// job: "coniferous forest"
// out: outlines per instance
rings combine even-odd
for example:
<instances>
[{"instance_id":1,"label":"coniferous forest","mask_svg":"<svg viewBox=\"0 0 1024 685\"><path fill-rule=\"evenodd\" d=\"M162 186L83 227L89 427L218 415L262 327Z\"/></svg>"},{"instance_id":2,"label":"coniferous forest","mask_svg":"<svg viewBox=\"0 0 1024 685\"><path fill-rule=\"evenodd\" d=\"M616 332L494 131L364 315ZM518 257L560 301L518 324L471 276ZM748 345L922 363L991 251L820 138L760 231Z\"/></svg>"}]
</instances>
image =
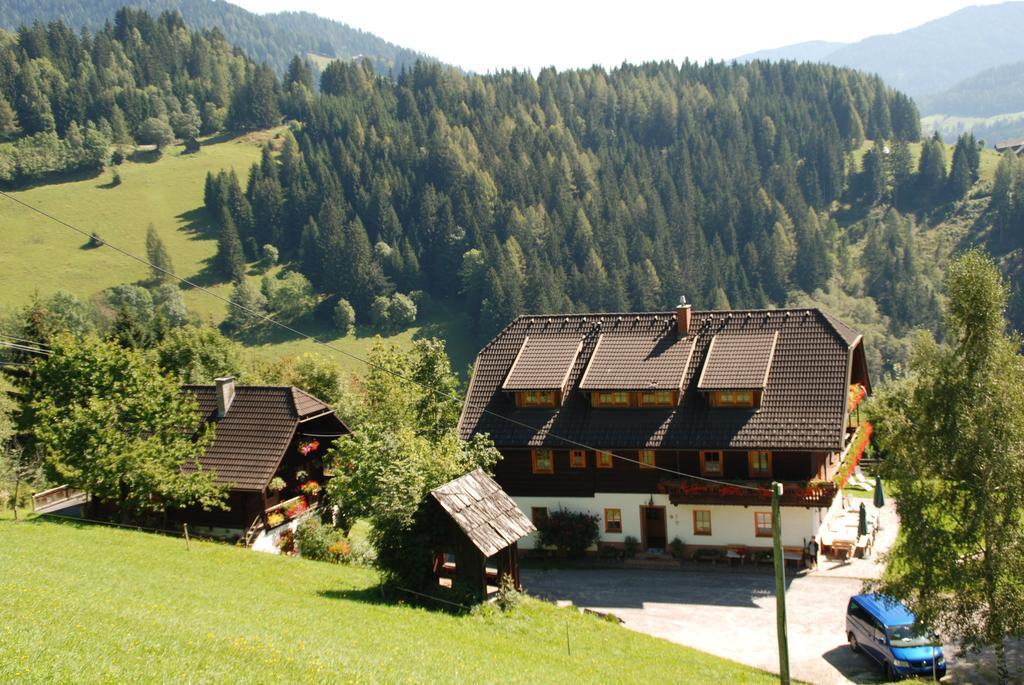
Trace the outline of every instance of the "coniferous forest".
<instances>
[{"instance_id":1,"label":"coniferous forest","mask_svg":"<svg viewBox=\"0 0 1024 685\"><path fill-rule=\"evenodd\" d=\"M319 290L352 301L358 317L366 315L375 295L422 290L437 298L461 298L484 339L521 312L668 309L684 294L699 307L760 307L783 304L794 287L810 292L829 281L838 227L829 215L853 171L848 153L865 139L916 140L920 134L915 104L875 78L829 66L756 63L743 65L649 64L615 69L474 76L424 62L392 79L376 76L368 64L334 62L322 73L319 98L284 98L282 110L300 122L285 139L277 164L268 152L245 180L227 174L207 179L207 207L229 234L222 245L242 244L251 260L265 243L278 248L283 259L294 260ZM286 78L284 92L296 90Z\"/></svg>"},{"instance_id":2,"label":"coniferous forest","mask_svg":"<svg viewBox=\"0 0 1024 685\"><path fill-rule=\"evenodd\" d=\"M111 145L152 144L159 148L174 141L223 130L267 127L279 121L277 106L279 83L271 68L257 64L227 42L220 30L188 31L178 13L164 13L158 17L124 7L96 33L80 32L61 22L23 26L13 35L0 32L0 140L14 139L13 148L0 156L0 181L30 181L57 172L100 169L110 161Z\"/></svg>"}]
</instances>

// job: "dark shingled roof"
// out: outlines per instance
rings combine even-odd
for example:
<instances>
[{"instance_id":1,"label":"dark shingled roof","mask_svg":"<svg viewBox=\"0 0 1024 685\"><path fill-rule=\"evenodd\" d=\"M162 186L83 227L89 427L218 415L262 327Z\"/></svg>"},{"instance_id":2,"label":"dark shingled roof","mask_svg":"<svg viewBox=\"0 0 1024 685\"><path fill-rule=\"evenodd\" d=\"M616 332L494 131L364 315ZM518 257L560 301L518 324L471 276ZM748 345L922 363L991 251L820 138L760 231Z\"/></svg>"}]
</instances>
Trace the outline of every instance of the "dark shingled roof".
<instances>
[{"instance_id":1,"label":"dark shingled roof","mask_svg":"<svg viewBox=\"0 0 1024 685\"><path fill-rule=\"evenodd\" d=\"M224 418L217 418L216 386L210 385L184 385L183 389L193 394L198 402L200 415L205 423L215 423L215 440L199 460L203 469L216 471L216 483L231 485L233 490L262 491L270 481L293 438L300 421L331 411L325 403L303 391L290 386L236 386L234 398Z\"/></svg>"},{"instance_id":2,"label":"dark shingled roof","mask_svg":"<svg viewBox=\"0 0 1024 685\"><path fill-rule=\"evenodd\" d=\"M778 338L778 330L770 333L728 333L715 335L712 339L707 352L705 363L697 384L698 390L705 391L747 389L765 389Z\"/></svg>"},{"instance_id":3,"label":"dark shingled roof","mask_svg":"<svg viewBox=\"0 0 1024 685\"><path fill-rule=\"evenodd\" d=\"M503 385L505 391L549 390L563 390L572 366L582 347L582 338L564 338L558 337L528 336L523 339L522 345Z\"/></svg>"},{"instance_id":4,"label":"dark shingled roof","mask_svg":"<svg viewBox=\"0 0 1024 685\"><path fill-rule=\"evenodd\" d=\"M489 557L536 530L532 523L498 484L481 469L477 469L431 491L431 495L450 516L480 552Z\"/></svg>"},{"instance_id":5,"label":"dark shingled roof","mask_svg":"<svg viewBox=\"0 0 1024 685\"><path fill-rule=\"evenodd\" d=\"M680 390L695 343L694 337L679 338L667 335L659 328L653 328L645 332L635 332L627 327L620 330L614 329L600 335L597 341L589 363L578 387L584 391L601 390Z\"/></svg>"},{"instance_id":6,"label":"dark shingled roof","mask_svg":"<svg viewBox=\"0 0 1024 685\"><path fill-rule=\"evenodd\" d=\"M682 402L671 409L616 409L591 407L587 395L578 388L600 338L627 338L652 347L678 345L674 312L559 316L522 316L513 321L479 353L459 426L464 439L479 433L489 433L498 446L569 446L551 434L600 448L841 450L852 346L861 339L853 330L816 309L693 312L689 338L694 344L682 378ZM724 339L729 336L775 336L777 340L760 408L711 408L697 385L712 338ZM501 386L526 336L538 335L583 341L583 347L571 369L564 405L553 409L519 409ZM513 419L516 423L485 413L484 409Z\"/></svg>"}]
</instances>

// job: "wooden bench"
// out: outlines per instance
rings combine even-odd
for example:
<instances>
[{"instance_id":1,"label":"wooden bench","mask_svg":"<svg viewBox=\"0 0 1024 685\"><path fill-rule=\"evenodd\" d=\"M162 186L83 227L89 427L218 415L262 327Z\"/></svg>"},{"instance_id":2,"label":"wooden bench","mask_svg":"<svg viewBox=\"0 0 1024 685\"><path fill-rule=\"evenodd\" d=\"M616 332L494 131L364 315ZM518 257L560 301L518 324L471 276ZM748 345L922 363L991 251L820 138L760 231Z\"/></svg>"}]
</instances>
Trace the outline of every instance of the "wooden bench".
<instances>
[{"instance_id":1,"label":"wooden bench","mask_svg":"<svg viewBox=\"0 0 1024 685\"><path fill-rule=\"evenodd\" d=\"M697 562L705 561L709 561L714 564L724 556L721 550L713 548L703 548L696 550L693 554L692 559Z\"/></svg>"},{"instance_id":2,"label":"wooden bench","mask_svg":"<svg viewBox=\"0 0 1024 685\"><path fill-rule=\"evenodd\" d=\"M793 562L796 568L800 568L804 565L805 557L804 549L800 547L785 546L783 549L783 559L785 564Z\"/></svg>"}]
</instances>

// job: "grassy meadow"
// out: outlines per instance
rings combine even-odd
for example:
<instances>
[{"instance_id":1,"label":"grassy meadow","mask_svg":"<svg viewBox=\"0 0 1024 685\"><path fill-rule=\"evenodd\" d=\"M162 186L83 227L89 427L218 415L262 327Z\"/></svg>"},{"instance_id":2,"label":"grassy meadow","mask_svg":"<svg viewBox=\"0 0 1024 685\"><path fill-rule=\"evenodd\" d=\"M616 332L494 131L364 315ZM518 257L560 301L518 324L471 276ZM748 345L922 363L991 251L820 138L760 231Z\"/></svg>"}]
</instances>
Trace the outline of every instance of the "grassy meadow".
<instances>
[{"instance_id":1,"label":"grassy meadow","mask_svg":"<svg viewBox=\"0 0 1024 685\"><path fill-rule=\"evenodd\" d=\"M607 683L612 682L775 683L770 674L622 628L610 622L530 599L509 615L489 606L478 613L460 615L381 601L374 570L260 554L227 545L193 541L188 551L182 539L66 522L35 520L18 524L0 521L0 683L185 682L189 683L542 682Z\"/></svg>"},{"instance_id":2,"label":"grassy meadow","mask_svg":"<svg viewBox=\"0 0 1024 685\"><path fill-rule=\"evenodd\" d=\"M135 254L145 256L145 233L150 222L157 228L171 256L176 272L223 297L229 297L232 287L210 268L216 249L216 231L202 204L205 174L234 168L244 186L250 165L259 160L261 146L284 129L275 129L242 136L207 139L197 155L181 155L181 145L166 149L163 155L140 153L116 168L123 183L112 185L114 168L92 177L40 184L13 192L13 196ZM107 248L88 249L85 238L25 208L0 197L0 310L21 307L36 293L45 297L62 288L87 301L109 286L143 281L149 276L147 267ZM463 372L477 351L464 333L469 322L465 315L440 305L421 308L421 320L413 327L385 338L404 347L417 337L438 337L450 341L448 351L456 371ZM326 350L309 341L276 328L254 332L242 340L254 355L265 358L319 351L338 362L348 372L363 373L362 365L350 357ZM361 358L365 357L377 333L364 325L346 337L339 337L327 322L308 317L292 325ZM185 288L186 306L208 324L218 325L226 316L227 304L196 289ZM262 274L253 268L248 277L256 287Z\"/></svg>"}]
</instances>

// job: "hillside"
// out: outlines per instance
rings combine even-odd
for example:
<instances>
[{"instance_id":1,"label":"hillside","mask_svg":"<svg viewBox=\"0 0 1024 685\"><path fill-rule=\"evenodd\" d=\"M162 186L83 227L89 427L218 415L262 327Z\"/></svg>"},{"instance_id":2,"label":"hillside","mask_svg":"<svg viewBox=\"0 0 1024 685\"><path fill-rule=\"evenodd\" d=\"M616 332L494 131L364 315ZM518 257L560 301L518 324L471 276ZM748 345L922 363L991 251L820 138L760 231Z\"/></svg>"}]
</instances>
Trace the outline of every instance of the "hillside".
<instances>
[{"instance_id":1,"label":"hillside","mask_svg":"<svg viewBox=\"0 0 1024 685\"><path fill-rule=\"evenodd\" d=\"M61 20L74 27L86 27L93 31L100 30L121 6L126 5L146 10L154 15L167 10L178 10L190 28L208 28L219 27L229 42L242 49L258 62L268 62L280 75L294 55L311 53L325 57L347 59L359 56L370 58L378 70L384 73L409 66L425 56L388 42L374 35L335 21L306 12L282 12L259 15L223 0L76 0L7 0L0 4L0 27L12 31L23 24Z\"/></svg>"},{"instance_id":2,"label":"hillside","mask_svg":"<svg viewBox=\"0 0 1024 685\"><path fill-rule=\"evenodd\" d=\"M948 89L934 95L918 98L917 102L923 115L939 114L984 118L1010 112L1024 112L1024 61L1003 65L982 71L953 85Z\"/></svg>"},{"instance_id":3,"label":"hillside","mask_svg":"<svg viewBox=\"0 0 1024 685\"><path fill-rule=\"evenodd\" d=\"M475 340L484 341L520 312L653 310L672 306L683 293L699 307L759 307L782 303L791 288L815 289L827 281L834 228L828 222L829 206L843 194L848 167L845 151L866 135L887 139L917 139L918 116L911 102L876 79L831 66L755 63L744 65L647 64L538 74L510 73L472 77L438 65L420 64L397 80L370 78L361 65L341 65L284 144L277 165L267 160L248 180L210 179L206 209L221 220L223 245L273 245L324 294L349 300L360 317L371 310L376 297L421 290L466 312L475 325Z\"/></svg>"},{"instance_id":4,"label":"hillside","mask_svg":"<svg viewBox=\"0 0 1024 685\"><path fill-rule=\"evenodd\" d=\"M916 98L938 93L981 71L1024 59L1024 44L1018 29L1024 22L1024 2L1006 2L1001 4L969 7L911 29L893 34L875 35L815 57L815 60L878 74L891 86ZM774 59L806 59L806 42L770 51ZM754 58L761 53L736 58L741 61Z\"/></svg>"},{"instance_id":5,"label":"hillside","mask_svg":"<svg viewBox=\"0 0 1024 685\"><path fill-rule=\"evenodd\" d=\"M262 554L229 546L193 541L189 551L181 539L64 523L35 521L17 525L0 519L0 568L5 569L0 582L0 681L17 683L188 682L456 682L683 682L774 683L776 676L640 634L599 619L531 600L509 615L490 609L467 616L381 602L374 571Z\"/></svg>"},{"instance_id":6,"label":"hillside","mask_svg":"<svg viewBox=\"0 0 1024 685\"><path fill-rule=\"evenodd\" d=\"M826 61L825 57L848 44L844 43L815 40L773 48L760 50L737 57L735 61L769 60L774 61L784 59L815 62L820 61Z\"/></svg>"},{"instance_id":7,"label":"hillside","mask_svg":"<svg viewBox=\"0 0 1024 685\"><path fill-rule=\"evenodd\" d=\"M210 263L217 249L213 221L203 209L203 179L208 172L231 168L244 177L250 165L260 159L260 147L279 133L281 129L234 136L203 139L200 153L186 156L179 146L157 158L150 153L137 154L115 169L122 179L121 185L111 186L113 168L98 176L42 185L12 192L15 197L104 238L118 246L144 256L146 228L152 222L165 243L176 271L224 297L230 296L231 285L211 270ZM0 312L25 305L35 293L45 297L62 288L88 302L109 286L146 280L147 268L108 249L86 249L83 238L27 210L0 198L0 230L5 238L0 244L0 292L4 292ZM442 307L425 312L417 326L385 338L402 346L421 334L449 339L448 351L457 369L463 369L475 353L471 341L456 333L466 325L460 313ZM364 325L342 338L325 322L305 317L294 326L364 358L377 332ZM313 343L273 329L244 340L250 350L265 358L324 350ZM184 289L184 300L190 310L211 326L221 324L226 314L226 304L195 289ZM344 369L362 372L361 365L342 354L331 355ZM260 273L250 268L249 281L258 289Z\"/></svg>"}]
</instances>

